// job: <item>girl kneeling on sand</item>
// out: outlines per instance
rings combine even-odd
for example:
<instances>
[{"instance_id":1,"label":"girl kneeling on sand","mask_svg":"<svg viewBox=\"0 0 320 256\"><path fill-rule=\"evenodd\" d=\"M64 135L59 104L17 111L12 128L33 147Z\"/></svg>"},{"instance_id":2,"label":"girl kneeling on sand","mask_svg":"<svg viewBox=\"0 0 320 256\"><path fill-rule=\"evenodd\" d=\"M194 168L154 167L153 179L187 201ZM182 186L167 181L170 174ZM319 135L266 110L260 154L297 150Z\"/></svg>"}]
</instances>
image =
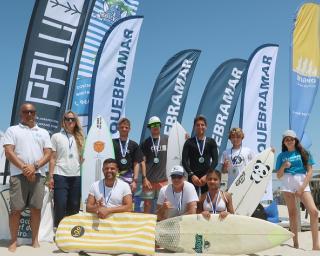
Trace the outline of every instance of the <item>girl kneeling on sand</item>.
<instances>
[{"instance_id":1,"label":"girl kneeling on sand","mask_svg":"<svg viewBox=\"0 0 320 256\"><path fill-rule=\"evenodd\" d=\"M221 178L221 174L218 170L209 169L206 175L206 180L208 188L208 192L201 195L199 202L198 208L198 212L202 214L204 218L209 219L212 214L219 214L219 219L224 219L229 213L234 214L234 211L232 203L232 198L230 194L221 190L220 191Z\"/></svg>"}]
</instances>

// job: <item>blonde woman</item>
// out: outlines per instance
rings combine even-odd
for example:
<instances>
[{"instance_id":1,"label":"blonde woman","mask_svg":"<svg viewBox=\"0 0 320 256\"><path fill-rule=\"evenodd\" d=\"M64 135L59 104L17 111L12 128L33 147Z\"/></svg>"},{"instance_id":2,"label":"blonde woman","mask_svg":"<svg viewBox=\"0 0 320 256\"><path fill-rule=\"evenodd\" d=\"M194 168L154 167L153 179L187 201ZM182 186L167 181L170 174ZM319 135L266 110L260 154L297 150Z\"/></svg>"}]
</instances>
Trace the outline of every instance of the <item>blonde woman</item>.
<instances>
[{"instance_id":1,"label":"blonde woman","mask_svg":"<svg viewBox=\"0 0 320 256\"><path fill-rule=\"evenodd\" d=\"M54 190L54 224L56 228L63 217L78 213L80 208L81 187L80 164L82 160L80 155L82 151L84 143L84 137L81 125L78 117L73 111L68 111L63 115L62 128L60 132L53 135L51 139L52 143L52 153L49 165L49 187Z\"/></svg>"}]
</instances>

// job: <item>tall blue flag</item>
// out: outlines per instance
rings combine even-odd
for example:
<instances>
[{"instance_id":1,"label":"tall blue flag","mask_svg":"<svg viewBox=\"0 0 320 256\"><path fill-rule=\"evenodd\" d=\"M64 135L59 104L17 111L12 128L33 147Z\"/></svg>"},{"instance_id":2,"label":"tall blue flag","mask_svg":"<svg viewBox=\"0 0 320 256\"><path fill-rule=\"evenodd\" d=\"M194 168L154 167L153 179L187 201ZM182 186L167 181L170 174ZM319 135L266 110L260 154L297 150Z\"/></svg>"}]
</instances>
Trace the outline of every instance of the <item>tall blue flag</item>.
<instances>
[{"instance_id":1,"label":"tall blue flag","mask_svg":"<svg viewBox=\"0 0 320 256\"><path fill-rule=\"evenodd\" d=\"M315 3L307 3L302 5L297 14L294 25L291 48L291 63L290 86L290 108L289 112L290 116L290 128L294 130L304 146L309 147L312 141L308 141L304 131L309 118L318 88L320 85L320 11L320 5Z\"/></svg>"},{"instance_id":2,"label":"tall blue flag","mask_svg":"<svg viewBox=\"0 0 320 256\"><path fill-rule=\"evenodd\" d=\"M136 0L94 0L94 6L85 27L83 36L80 41L80 52L74 66L74 72L68 104L70 108L78 114L85 131L87 126L89 109L90 93L94 66L97 59L97 55L104 37L114 23L120 19L131 15L135 15L138 8L139 2Z\"/></svg>"},{"instance_id":3,"label":"tall blue flag","mask_svg":"<svg viewBox=\"0 0 320 256\"><path fill-rule=\"evenodd\" d=\"M141 136L140 141L144 140L148 137L147 132L147 125L148 121L151 116L158 116L163 124L160 132L168 135L173 124L177 121L181 122L186 101L188 92L196 65L201 52L200 50L190 49L188 50L183 50L175 55L165 64L157 78L157 79L150 98L148 107Z\"/></svg>"},{"instance_id":4,"label":"tall blue flag","mask_svg":"<svg viewBox=\"0 0 320 256\"><path fill-rule=\"evenodd\" d=\"M228 133L230 129L240 93L243 85L242 75L246 69L247 61L242 59L230 59L219 66L214 72L209 80L203 93L201 101L196 115L204 115L207 119L207 135L215 139L217 143L219 153L219 157L226 148L228 138Z\"/></svg>"},{"instance_id":5,"label":"tall blue flag","mask_svg":"<svg viewBox=\"0 0 320 256\"><path fill-rule=\"evenodd\" d=\"M26 101L34 104L37 110L37 124L41 127L47 129L50 133L54 133L60 129L60 121L65 109L68 88L69 74L73 62L76 46L86 13L87 7L89 1L85 0L70 0L66 1L54 0L37 0L34 7L25 43L19 71L11 120L11 125L19 123L19 106Z\"/></svg>"}]
</instances>

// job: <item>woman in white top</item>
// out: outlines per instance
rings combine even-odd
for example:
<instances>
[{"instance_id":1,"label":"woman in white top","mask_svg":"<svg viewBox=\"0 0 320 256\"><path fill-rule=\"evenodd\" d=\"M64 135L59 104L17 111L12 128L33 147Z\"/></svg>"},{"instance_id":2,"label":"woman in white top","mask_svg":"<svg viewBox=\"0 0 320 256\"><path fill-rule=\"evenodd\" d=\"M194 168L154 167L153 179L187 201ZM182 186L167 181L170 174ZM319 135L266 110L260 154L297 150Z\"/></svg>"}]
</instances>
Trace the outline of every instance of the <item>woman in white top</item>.
<instances>
[{"instance_id":1,"label":"woman in white top","mask_svg":"<svg viewBox=\"0 0 320 256\"><path fill-rule=\"evenodd\" d=\"M54 222L56 228L63 217L78 213L80 208L81 186L80 168L81 158L81 154L84 143L84 137L81 125L78 117L73 111L69 111L64 114L61 126L63 127L60 132L53 135L51 139L52 143L52 153L49 165L49 187L54 190Z\"/></svg>"},{"instance_id":2,"label":"woman in white top","mask_svg":"<svg viewBox=\"0 0 320 256\"><path fill-rule=\"evenodd\" d=\"M232 202L232 198L230 194L221 190L220 191L221 177L221 173L216 170L211 169L207 172L206 179L208 188L208 192L201 195L199 202L198 208L198 212L202 214L206 219L210 218L211 214L219 214L219 219L224 219L229 213L233 214L234 212Z\"/></svg>"}]
</instances>

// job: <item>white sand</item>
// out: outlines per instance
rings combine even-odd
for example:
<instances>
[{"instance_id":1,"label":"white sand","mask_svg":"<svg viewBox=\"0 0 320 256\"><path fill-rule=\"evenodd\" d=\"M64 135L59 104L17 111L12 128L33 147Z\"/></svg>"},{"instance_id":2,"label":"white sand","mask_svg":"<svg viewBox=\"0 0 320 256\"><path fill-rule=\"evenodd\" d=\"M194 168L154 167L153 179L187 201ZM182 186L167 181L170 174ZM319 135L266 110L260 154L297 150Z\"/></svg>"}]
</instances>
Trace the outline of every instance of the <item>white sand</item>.
<instances>
[{"instance_id":1,"label":"white sand","mask_svg":"<svg viewBox=\"0 0 320 256\"><path fill-rule=\"evenodd\" d=\"M304 232L299 232L299 241L300 249L296 249L292 247L292 239L278 246L268 250L252 254L250 256L305 256L309 255L312 256L320 256L320 251L312 251L312 240L310 231ZM61 255L68 256L78 256L78 253L65 253L61 251L56 247L55 243L42 242L40 248L33 248L30 246L25 245L18 247L16 252L12 253L7 250L8 241L0 240L0 256L10 255L15 256L44 256L48 255L57 256ZM286 206L280 205L278 207L280 217L287 217L288 215ZM172 253L166 252L162 250L157 250L155 255L189 255L184 253ZM305 220L305 212L301 212L301 219L308 222L310 221L309 218ZM90 256L95 256L103 254L90 253L80 255Z\"/></svg>"},{"instance_id":2,"label":"white sand","mask_svg":"<svg viewBox=\"0 0 320 256\"><path fill-rule=\"evenodd\" d=\"M265 251L253 254L250 254L250 256L291 256L295 255L300 256L305 256L309 255L320 256L320 251L312 251L312 242L311 235L310 231L306 232L299 232L299 240L301 249L296 249L292 247L292 241L288 241L281 245ZM34 248L25 245L18 247L16 252L12 253L7 250L8 241L3 241L3 239L0 243L0 255L3 256L7 255L22 256L44 256L48 255L57 256L61 255L68 256L73 256L80 255L77 253L69 253L67 254L61 251L56 247L54 243L48 243L42 242L40 248ZM188 255L181 253L167 253L157 249L156 255ZM102 254L89 253L84 255L100 255Z\"/></svg>"}]
</instances>

